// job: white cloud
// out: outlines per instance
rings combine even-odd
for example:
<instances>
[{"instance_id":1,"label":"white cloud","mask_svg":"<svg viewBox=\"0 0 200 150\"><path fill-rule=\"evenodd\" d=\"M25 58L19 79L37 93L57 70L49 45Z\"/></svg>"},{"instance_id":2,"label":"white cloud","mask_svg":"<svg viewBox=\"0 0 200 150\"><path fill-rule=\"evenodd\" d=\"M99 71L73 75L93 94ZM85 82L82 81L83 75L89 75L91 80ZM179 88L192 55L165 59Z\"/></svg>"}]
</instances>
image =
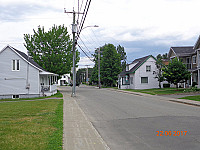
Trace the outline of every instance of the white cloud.
<instances>
[{"instance_id":1,"label":"white cloud","mask_svg":"<svg viewBox=\"0 0 200 150\"><path fill-rule=\"evenodd\" d=\"M81 57L79 63L78 62L79 68L86 68L87 66L85 65L90 65L88 66L89 68L94 66L94 63L87 57Z\"/></svg>"},{"instance_id":2,"label":"white cloud","mask_svg":"<svg viewBox=\"0 0 200 150\"><path fill-rule=\"evenodd\" d=\"M180 41L186 41L197 38L200 33L200 23L199 16L200 0L122 0L96 0L91 2L84 26L91 25L99 25L99 29L93 29L93 33L90 28L84 30L82 38L89 50L93 52L95 48L102 46L106 43L111 43L115 44L122 43L130 43L127 47L124 44L128 54L131 54L142 47L131 45L130 42L138 42L152 41L152 45L156 47L160 45L166 45L169 47ZM68 11L72 11L74 6L77 11L77 1L67 0L41 0L37 1L33 0L0 0L1 5L0 8L0 48L2 49L6 44L10 44L22 51L26 51L23 45L23 34L28 33L33 35L33 29L37 29L38 25L44 26L47 31L54 24L59 25L64 24L68 27L71 26L72 20L72 14L68 14L64 13L64 7ZM89 64L92 62L85 57L81 59L80 64ZM84 5L87 0L83 0ZM69 27L69 32L71 35L71 31Z\"/></svg>"}]
</instances>

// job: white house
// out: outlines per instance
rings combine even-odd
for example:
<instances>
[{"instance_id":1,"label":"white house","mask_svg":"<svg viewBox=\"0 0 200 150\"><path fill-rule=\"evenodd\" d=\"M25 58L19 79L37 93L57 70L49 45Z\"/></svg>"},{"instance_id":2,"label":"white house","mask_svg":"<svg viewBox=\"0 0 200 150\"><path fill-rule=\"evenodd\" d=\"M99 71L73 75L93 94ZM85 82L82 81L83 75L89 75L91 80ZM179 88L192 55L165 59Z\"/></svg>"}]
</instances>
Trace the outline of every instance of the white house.
<instances>
[{"instance_id":1,"label":"white house","mask_svg":"<svg viewBox=\"0 0 200 150\"><path fill-rule=\"evenodd\" d=\"M62 75L61 79L58 80L58 85L62 85L60 86L68 84L71 82L70 74L65 74L63 75Z\"/></svg>"},{"instance_id":2,"label":"white house","mask_svg":"<svg viewBox=\"0 0 200 150\"><path fill-rule=\"evenodd\" d=\"M57 91L56 83L57 77L59 75L46 71L24 53L8 45L1 51L0 52L0 99L9 98L19 98L38 97L44 95L48 96L56 93Z\"/></svg>"},{"instance_id":3,"label":"white house","mask_svg":"<svg viewBox=\"0 0 200 150\"><path fill-rule=\"evenodd\" d=\"M148 55L148 56L143 57L135 60L130 64L127 65L125 70L120 73L119 76L118 88L121 89L144 89L159 88L159 83L156 77L157 69L156 64L156 60L152 55Z\"/></svg>"}]
</instances>

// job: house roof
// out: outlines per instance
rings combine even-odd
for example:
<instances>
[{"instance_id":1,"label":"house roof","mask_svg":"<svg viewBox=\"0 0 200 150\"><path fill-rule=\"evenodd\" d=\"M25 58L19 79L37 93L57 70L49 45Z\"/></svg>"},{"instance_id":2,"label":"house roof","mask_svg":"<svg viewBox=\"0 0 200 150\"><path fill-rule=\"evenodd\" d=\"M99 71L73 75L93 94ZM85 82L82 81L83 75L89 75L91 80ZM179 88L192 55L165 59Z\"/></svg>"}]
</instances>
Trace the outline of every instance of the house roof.
<instances>
[{"instance_id":1,"label":"house roof","mask_svg":"<svg viewBox=\"0 0 200 150\"><path fill-rule=\"evenodd\" d=\"M126 69L120 73L120 76L123 76L127 74L134 73L135 73L136 70L144 63L151 57L152 57L156 60L152 55L150 55L140 58L134 60L131 64L137 63L136 64L136 65L128 71L126 71Z\"/></svg>"},{"instance_id":2,"label":"house roof","mask_svg":"<svg viewBox=\"0 0 200 150\"><path fill-rule=\"evenodd\" d=\"M199 47L200 43L200 34L198 38L198 39L194 46L194 49L197 49Z\"/></svg>"},{"instance_id":3,"label":"house roof","mask_svg":"<svg viewBox=\"0 0 200 150\"><path fill-rule=\"evenodd\" d=\"M44 71L46 71L32 59L29 57L24 53L12 47L15 51L21 55L26 61L28 61L35 66L40 69ZM10 45L10 47L11 47L11 46Z\"/></svg>"},{"instance_id":4,"label":"house roof","mask_svg":"<svg viewBox=\"0 0 200 150\"><path fill-rule=\"evenodd\" d=\"M193 46L185 46L181 47L171 47L170 50L172 50L175 54L177 56L187 56L193 54L195 52L195 48L194 50Z\"/></svg>"}]
</instances>

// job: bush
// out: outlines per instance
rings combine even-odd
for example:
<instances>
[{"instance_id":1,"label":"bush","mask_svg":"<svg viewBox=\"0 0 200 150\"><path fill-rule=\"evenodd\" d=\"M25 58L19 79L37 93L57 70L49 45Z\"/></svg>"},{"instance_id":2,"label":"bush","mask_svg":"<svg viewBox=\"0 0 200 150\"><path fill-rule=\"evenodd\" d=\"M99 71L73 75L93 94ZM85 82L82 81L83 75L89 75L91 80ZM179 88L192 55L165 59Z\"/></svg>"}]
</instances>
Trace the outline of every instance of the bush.
<instances>
[{"instance_id":1,"label":"bush","mask_svg":"<svg viewBox=\"0 0 200 150\"><path fill-rule=\"evenodd\" d=\"M170 84L168 83L164 83L163 86L163 88L169 88L170 86Z\"/></svg>"},{"instance_id":2,"label":"bush","mask_svg":"<svg viewBox=\"0 0 200 150\"><path fill-rule=\"evenodd\" d=\"M183 92L195 92L200 90L200 89L199 89L196 87L192 87L188 89L183 90L185 91Z\"/></svg>"},{"instance_id":3,"label":"bush","mask_svg":"<svg viewBox=\"0 0 200 150\"><path fill-rule=\"evenodd\" d=\"M197 85L196 81L195 83L194 81L192 84L192 87L196 87L194 86Z\"/></svg>"}]
</instances>

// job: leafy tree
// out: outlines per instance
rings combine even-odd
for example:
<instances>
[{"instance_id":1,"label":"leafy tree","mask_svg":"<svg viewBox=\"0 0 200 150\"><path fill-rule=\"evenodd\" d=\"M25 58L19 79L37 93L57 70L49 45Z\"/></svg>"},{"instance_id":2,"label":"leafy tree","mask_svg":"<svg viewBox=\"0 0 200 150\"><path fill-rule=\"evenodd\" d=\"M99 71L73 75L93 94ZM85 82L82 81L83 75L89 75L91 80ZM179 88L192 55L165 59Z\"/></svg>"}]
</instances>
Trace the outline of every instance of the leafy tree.
<instances>
[{"instance_id":1,"label":"leafy tree","mask_svg":"<svg viewBox=\"0 0 200 150\"><path fill-rule=\"evenodd\" d=\"M167 59L168 58L168 54L166 53L162 55L162 59Z\"/></svg>"},{"instance_id":2,"label":"leafy tree","mask_svg":"<svg viewBox=\"0 0 200 150\"><path fill-rule=\"evenodd\" d=\"M25 45L24 43L24 45L28 51L28 52L35 62L36 62L47 71L62 75L70 72L73 65L72 43L72 40L71 40L66 27L59 25L61 26L55 26L55 25L47 32L44 31L44 27L39 26L37 31L33 30L34 34L32 35L28 34L24 34ZM76 51L76 64L79 60L79 54L77 50Z\"/></svg>"},{"instance_id":3,"label":"leafy tree","mask_svg":"<svg viewBox=\"0 0 200 150\"><path fill-rule=\"evenodd\" d=\"M161 82L165 81L164 80L164 78L162 74L162 68L165 67L163 63L162 64L162 59L158 57L156 58L158 58L156 62L156 67L157 65L158 71L157 70L156 75L155 79L156 77L159 83L159 88L161 88Z\"/></svg>"},{"instance_id":4,"label":"leafy tree","mask_svg":"<svg viewBox=\"0 0 200 150\"><path fill-rule=\"evenodd\" d=\"M159 83L159 88L161 88L161 82L165 81L164 80L164 78L162 74L162 68L166 66L163 64L163 59L167 59L167 53L166 53L162 55L160 54L159 54L155 57L157 58L156 65L158 69L158 71L156 73L156 77L154 78L157 78Z\"/></svg>"},{"instance_id":5,"label":"leafy tree","mask_svg":"<svg viewBox=\"0 0 200 150\"><path fill-rule=\"evenodd\" d=\"M121 71L121 61L120 54L118 54L116 49L114 45L112 44L106 44L103 48L103 56L101 62L101 80L105 86L113 86L116 82L118 78L118 75Z\"/></svg>"},{"instance_id":6,"label":"leafy tree","mask_svg":"<svg viewBox=\"0 0 200 150\"><path fill-rule=\"evenodd\" d=\"M168 82L176 85L176 88L178 88L178 83L185 82L189 79L190 75L190 74L189 70L188 72L186 66L180 61L176 58L175 57L172 61L172 62L169 63L168 67L166 67L162 69L163 71L163 76Z\"/></svg>"},{"instance_id":7,"label":"leafy tree","mask_svg":"<svg viewBox=\"0 0 200 150\"><path fill-rule=\"evenodd\" d=\"M126 62L127 58L126 53L124 49L124 47L123 47L119 45L119 47L118 45L116 49L118 54L120 54L121 63L121 67L123 71L126 67Z\"/></svg>"},{"instance_id":8,"label":"leafy tree","mask_svg":"<svg viewBox=\"0 0 200 150\"><path fill-rule=\"evenodd\" d=\"M162 59L162 55L160 54L159 54L156 56L157 60Z\"/></svg>"}]
</instances>

